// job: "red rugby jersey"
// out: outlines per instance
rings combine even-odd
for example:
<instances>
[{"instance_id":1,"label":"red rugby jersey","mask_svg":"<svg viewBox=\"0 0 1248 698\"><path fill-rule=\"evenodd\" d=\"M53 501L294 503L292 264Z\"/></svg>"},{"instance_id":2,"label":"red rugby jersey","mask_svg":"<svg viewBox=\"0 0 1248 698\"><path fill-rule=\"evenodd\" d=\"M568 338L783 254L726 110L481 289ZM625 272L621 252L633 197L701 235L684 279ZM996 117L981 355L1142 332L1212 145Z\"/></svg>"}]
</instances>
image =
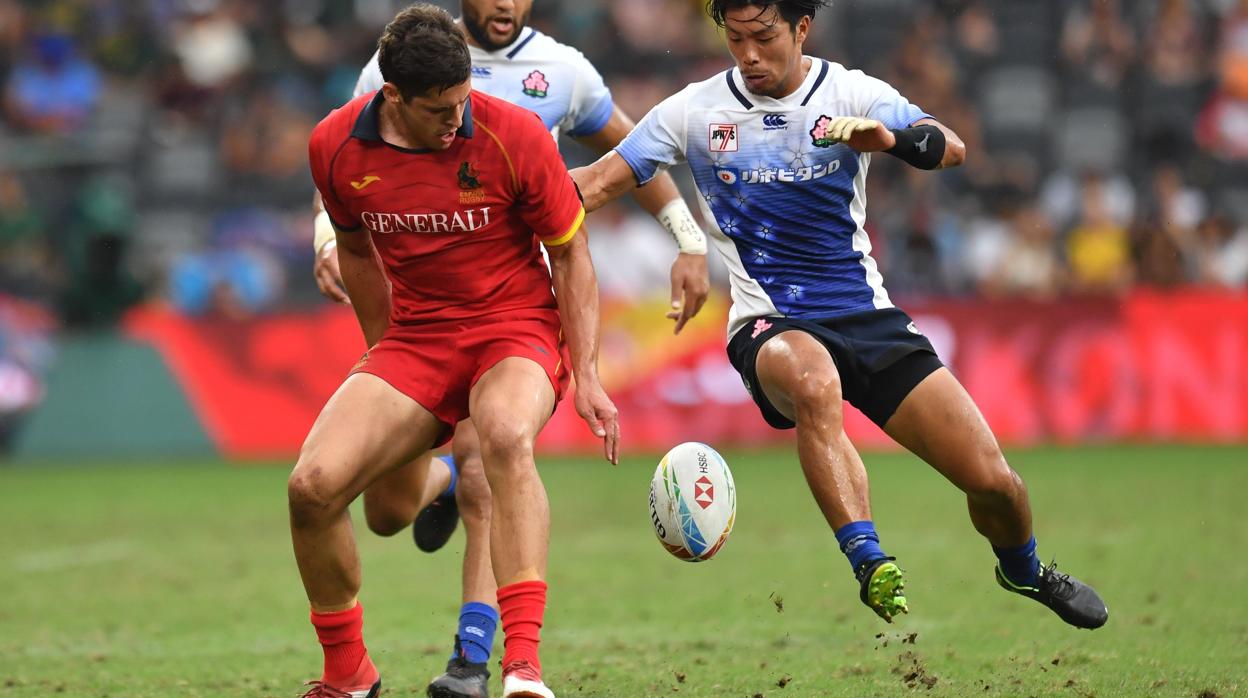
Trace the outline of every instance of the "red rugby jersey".
<instances>
[{"instance_id":1,"label":"red rugby jersey","mask_svg":"<svg viewBox=\"0 0 1248 698\"><path fill-rule=\"evenodd\" d=\"M364 95L333 111L314 128L309 145L310 169L329 216L338 230L370 233L393 286L391 323L401 324L466 319L515 310L556 307L549 272L541 257L538 242L553 246L569 242L583 221L584 210L553 139L535 113L474 90L470 95L463 124L449 149L441 151L404 149L382 141L377 120L383 98L380 92Z\"/></svg>"}]
</instances>

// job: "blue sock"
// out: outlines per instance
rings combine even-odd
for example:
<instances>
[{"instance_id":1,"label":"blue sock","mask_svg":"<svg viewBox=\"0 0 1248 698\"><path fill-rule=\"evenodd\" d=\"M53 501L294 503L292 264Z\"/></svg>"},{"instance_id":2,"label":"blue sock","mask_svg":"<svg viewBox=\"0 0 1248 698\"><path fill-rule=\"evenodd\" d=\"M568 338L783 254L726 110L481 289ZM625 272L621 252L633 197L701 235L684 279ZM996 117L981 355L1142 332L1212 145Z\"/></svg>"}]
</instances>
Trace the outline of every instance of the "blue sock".
<instances>
[{"instance_id":1,"label":"blue sock","mask_svg":"<svg viewBox=\"0 0 1248 698\"><path fill-rule=\"evenodd\" d=\"M993 545L993 550L999 561L1001 570L1009 581L1021 586L1036 586L1038 582L1038 575L1040 567L1040 562L1036 553L1036 541L1033 535L1029 541L1021 546L1009 548L1000 548Z\"/></svg>"},{"instance_id":2,"label":"blue sock","mask_svg":"<svg viewBox=\"0 0 1248 698\"><path fill-rule=\"evenodd\" d=\"M437 457L448 466L450 473L450 480L447 488L441 496L454 496L458 478L457 468L453 456L448 454Z\"/></svg>"},{"instance_id":3,"label":"blue sock","mask_svg":"<svg viewBox=\"0 0 1248 698\"><path fill-rule=\"evenodd\" d=\"M847 557L855 573L865 563L882 558L887 557L879 545L879 539L871 520L851 522L834 532L841 550Z\"/></svg>"},{"instance_id":4,"label":"blue sock","mask_svg":"<svg viewBox=\"0 0 1248 698\"><path fill-rule=\"evenodd\" d=\"M472 663L485 663L489 660L499 619L498 612L489 605L470 601L462 606L459 621L458 634L465 658Z\"/></svg>"}]
</instances>

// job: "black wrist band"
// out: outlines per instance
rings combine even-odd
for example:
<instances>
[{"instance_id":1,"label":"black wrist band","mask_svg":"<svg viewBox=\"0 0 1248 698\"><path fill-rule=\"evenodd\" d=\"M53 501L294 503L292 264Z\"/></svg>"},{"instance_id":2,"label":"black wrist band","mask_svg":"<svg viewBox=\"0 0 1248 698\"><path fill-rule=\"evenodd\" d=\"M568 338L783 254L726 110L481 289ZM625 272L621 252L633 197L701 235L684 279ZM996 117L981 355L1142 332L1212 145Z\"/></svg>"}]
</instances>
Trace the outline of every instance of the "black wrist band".
<instances>
[{"instance_id":1,"label":"black wrist band","mask_svg":"<svg viewBox=\"0 0 1248 698\"><path fill-rule=\"evenodd\" d=\"M927 170L937 169L942 162L946 147L946 137L941 129L931 124L924 124L910 128L890 130L896 137L896 145L885 152L898 158L917 168Z\"/></svg>"}]
</instances>

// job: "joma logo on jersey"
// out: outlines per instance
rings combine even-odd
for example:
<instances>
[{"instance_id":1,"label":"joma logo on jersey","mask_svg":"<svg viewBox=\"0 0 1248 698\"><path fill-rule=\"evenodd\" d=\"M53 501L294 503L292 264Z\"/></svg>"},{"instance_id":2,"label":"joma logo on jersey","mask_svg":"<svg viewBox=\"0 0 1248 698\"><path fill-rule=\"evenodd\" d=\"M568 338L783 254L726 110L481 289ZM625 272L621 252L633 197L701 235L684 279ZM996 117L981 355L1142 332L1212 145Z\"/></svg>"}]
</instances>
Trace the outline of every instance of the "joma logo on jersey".
<instances>
[{"instance_id":1,"label":"joma logo on jersey","mask_svg":"<svg viewBox=\"0 0 1248 698\"><path fill-rule=\"evenodd\" d=\"M370 174L365 176L359 181L352 180L350 183L353 188L357 190L362 190L371 184L381 180L379 176Z\"/></svg>"},{"instance_id":2,"label":"joma logo on jersey","mask_svg":"<svg viewBox=\"0 0 1248 698\"><path fill-rule=\"evenodd\" d=\"M796 168L761 168L742 170L723 168L716 169L715 173L717 178L723 183L731 185L739 182L743 184L763 184L775 182L798 183L812 181L820 179L839 170L841 166L841 160L835 160L828 163L818 163L812 166Z\"/></svg>"},{"instance_id":3,"label":"joma logo on jersey","mask_svg":"<svg viewBox=\"0 0 1248 698\"><path fill-rule=\"evenodd\" d=\"M709 149L713 152L734 152L738 150L738 128L736 124L709 124Z\"/></svg>"},{"instance_id":4,"label":"joma logo on jersey","mask_svg":"<svg viewBox=\"0 0 1248 698\"><path fill-rule=\"evenodd\" d=\"M447 213L402 214L374 212L364 212L361 217L364 224L373 232L380 234L387 234L404 232L427 233L448 233L471 232L485 228L490 222L490 206Z\"/></svg>"}]
</instances>

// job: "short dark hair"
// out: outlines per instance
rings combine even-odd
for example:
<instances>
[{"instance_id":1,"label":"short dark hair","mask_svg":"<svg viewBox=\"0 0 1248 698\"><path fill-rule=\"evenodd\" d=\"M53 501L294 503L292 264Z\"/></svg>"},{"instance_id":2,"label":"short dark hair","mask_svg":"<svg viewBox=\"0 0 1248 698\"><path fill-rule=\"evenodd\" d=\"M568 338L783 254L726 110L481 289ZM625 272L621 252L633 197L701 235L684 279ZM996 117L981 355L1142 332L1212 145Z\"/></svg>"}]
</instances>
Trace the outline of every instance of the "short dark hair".
<instances>
[{"instance_id":1,"label":"short dark hair","mask_svg":"<svg viewBox=\"0 0 1248 698\"><path fill-rule=\"evenodd\" d=\"M801 17L806 16L813 18L817 11L822 8L830 5L830 0L707 0L706 9L708 14L719 27L725 27L726 15L728 10L750 6L758 6L761 14L768 7L774 6L778 13L790 26L794 32Z\"/></svg>"},{"instance_id":2,"label":"short dark hair","mask_svg":"<svg viewBox=\"0 0 1248 698\"><path fill-rule=\"evenodd\" d=\"M394 84L405 101L434 90L440 92L469 80L471 65L470 55L465 39L446 10L428 3L417 3L403 10L387 25L378 42L378 64L384 80Z\"/></svg>"}]
</instances>

